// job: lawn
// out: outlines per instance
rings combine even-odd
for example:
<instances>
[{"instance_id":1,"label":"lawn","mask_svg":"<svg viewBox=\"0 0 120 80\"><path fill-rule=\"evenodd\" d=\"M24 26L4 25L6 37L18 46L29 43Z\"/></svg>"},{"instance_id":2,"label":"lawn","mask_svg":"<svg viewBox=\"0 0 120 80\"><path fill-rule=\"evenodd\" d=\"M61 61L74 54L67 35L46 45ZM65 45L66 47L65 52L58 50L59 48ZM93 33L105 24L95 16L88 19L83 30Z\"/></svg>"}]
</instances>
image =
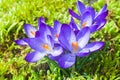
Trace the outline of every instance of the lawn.
<instances>
[{"instance_id":1,"label":"lawn","mask_svg":"<svg viewBox=\"0 0 120 80\"><path fill-rule=\"evenodd\" d=\"M73 10L78 13L77 11L76 4L76 0L0 0L0 80L120 80L120 0L100 0L92 2L89 0L82 0L83 3L88 6L89 5L93 6L96 11L98 11L102 8L105 3L107 3L108 7L109 13L107 17L107 22L105 26L100 30L92 34L91 37L90 41L104 41L105 45L103 49L99 51L93 53L86 57L76 59L79 61L74 65L78 65L75 68L74 73L72 69L73 68L63 69L58 67L56 63L51 60L50 60L46 57L39 61L35 63L29 63L24 60L24 57L31 51L30 47L24 46L20 46L16 44L15 44L14 40L19 39L26 37L25 31L24 31L23 26L25 23L30 24L36 27L37 29L38 21L39 17L44 17L48 25L53 26L54 20L58 20L62 23L69 23L70 21L70 16L68 12L68 8L72 9Z\"/></svg>"}]
</instances>

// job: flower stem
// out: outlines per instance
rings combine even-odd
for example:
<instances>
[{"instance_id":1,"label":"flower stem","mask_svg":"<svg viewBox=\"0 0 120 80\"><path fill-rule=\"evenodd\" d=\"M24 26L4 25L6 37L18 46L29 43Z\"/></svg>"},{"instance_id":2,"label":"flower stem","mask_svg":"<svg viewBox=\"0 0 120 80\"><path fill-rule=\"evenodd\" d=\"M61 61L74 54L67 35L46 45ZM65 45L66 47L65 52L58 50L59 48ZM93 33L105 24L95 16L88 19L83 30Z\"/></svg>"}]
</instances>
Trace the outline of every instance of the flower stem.
<instances>
[{"instance_id":1,"label":"flower stem","mask_svg":"<svg viewBox=\"0 0 120 80\"><path fill-rule=\"evenodd\" d=\"M75 65L74 65L70 68L72 68L71 73L71 77L73 77L74 79L75 74L74 76L75 72Z\"/></svg>"}]
</instances>

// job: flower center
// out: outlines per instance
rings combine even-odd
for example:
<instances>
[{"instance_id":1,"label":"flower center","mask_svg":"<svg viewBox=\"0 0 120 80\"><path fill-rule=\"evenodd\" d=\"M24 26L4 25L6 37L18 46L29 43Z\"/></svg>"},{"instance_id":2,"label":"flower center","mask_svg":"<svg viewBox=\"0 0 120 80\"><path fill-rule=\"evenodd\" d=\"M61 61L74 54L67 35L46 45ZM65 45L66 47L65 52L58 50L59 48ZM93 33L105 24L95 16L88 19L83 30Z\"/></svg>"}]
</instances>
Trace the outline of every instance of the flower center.
<instances>
[{"instance_id":1,"label":"flower center","mask_svg":"<svg viewBox=\"0 0 120 80\"><path fill-rule=\"evenodd\" d=\"M57 34L53 35L56 37L54 38L58 38L59 35Z\"/></svg>"},{"instance_id":2,"label":"flower center","mask_svg":"<svg viewBox=\"0 0 120 80\"><path fill-rule=\"evenodd\" d=\"M35 32L34 31L30 31L31 34L35 36Z\"/></svg>"},{"instance_id":3,"label":"flower center","mask_svg":"<svg viewBox=\"0 0 120 80\"><path fill-rule=\"evenodd\" d=\"M50 48L47 44L43 44L42 47L46 50L50 50Z\"/></svg>"},{"instance_id":4,"label":"flower center","mask_svg":"<svg viewBox=\"0 0 120 80\"><path fill-rule=\"evenodd\" d=\"M78 42L72 42L72 46L74 50L74 51L78 51Z\"/></svg>"},{"instance_id":5,"label":"flower center","mask_svg":"<svg viewBox=\"0 0 120 80\"><path fill-rule=\"evenodd\" d=\"M87 22L83 22L82 27L83 29L87 24Z\"/></svg>"}]
</instances>

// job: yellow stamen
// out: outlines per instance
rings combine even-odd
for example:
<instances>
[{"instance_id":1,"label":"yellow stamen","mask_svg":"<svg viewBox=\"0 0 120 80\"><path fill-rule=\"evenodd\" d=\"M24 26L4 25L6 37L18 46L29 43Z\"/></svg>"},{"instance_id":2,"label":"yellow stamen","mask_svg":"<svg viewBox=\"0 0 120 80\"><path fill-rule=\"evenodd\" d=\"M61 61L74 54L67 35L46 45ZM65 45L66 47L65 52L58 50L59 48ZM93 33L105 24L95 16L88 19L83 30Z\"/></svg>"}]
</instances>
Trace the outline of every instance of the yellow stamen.
<instances>
[{"instance_id":1,"label":"yellow stamen","mask_svg":"<svg viewBox=\"0 0 120 80\"><path fill-rule=\"evenodd\" d=\"M43 44L42 47L46 50L50 50L50 48L47 44Z\"/></svg>"},{"instance_id":2,"label":"yellow stamen","mask_svg":"<svg viewBox=\"0 0 120 80\"><path fill-rule=\"evenodd\" d=\"M86 27L87 22L83 22L82 27L82 28Z\"/></svg>"},{"instance_id":3,"label":"yellow stamen","mask_svg":"<svg viewBox=\"0 0 120 80\"><path fill-rule=\"evenodd\" d=\"M78 51L78 42L72 42L72 46L74 50L74 51Z\"/></svg>"},{"instance_id":4,"label":"yellow stamen","mask_svg":"<svg viewBox=\"0 0 120 80\"><path fill-rule=\"evenodd\" d=\"M54 38L58 38L59 35L57 34L53 35L56 37Z\"/></svg>"},{"instance_id":5,"label":"yellow stamen","mask_svg":"<svg viewBox=\"0 0 120 80\"><path fill-rule=\"evenodd\" d=\"M34 35L35 35L35 32L34 31L30 31L31 34Z\"/></svg>"}]
</instances>

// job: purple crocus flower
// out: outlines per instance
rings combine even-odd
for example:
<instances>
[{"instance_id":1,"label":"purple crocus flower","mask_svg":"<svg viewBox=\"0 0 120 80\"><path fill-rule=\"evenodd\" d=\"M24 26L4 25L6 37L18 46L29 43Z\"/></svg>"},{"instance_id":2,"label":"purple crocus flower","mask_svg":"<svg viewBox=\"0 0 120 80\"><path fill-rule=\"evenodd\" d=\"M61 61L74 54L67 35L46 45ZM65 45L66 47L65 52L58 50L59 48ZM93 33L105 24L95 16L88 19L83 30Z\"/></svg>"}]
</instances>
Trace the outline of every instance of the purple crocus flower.
<instances>
[{"instance_id":1,"label":"purple crocus flower","mask_svg":"<svg viewBox=\"0 0 120 80\"><path fill-rule=\"evenodd\" d=\"M38 37L25 39L24 40L34 51L28 54L27 55L25 58L26 61L29 62L35 62L43 58L44 56L51 55L55 57L55 56L59 56L63 51L61 46L54 46L54 42L51 36L50 36L46 34L48 33L46 29L43 34ZM38 33L37 35L39 35Z\"/></svg>"},{"instance_id":2,"label":"purple crocus flower","mask_svg":"<svg viewBox=\"0 0 120 80\"><path fill-rule=\"evenodd\" d=\"M39 25L38 29L37 29L30 24L24 24L24 30L26 34L29 38L33 38L36 37L36 32L41 29L39 29L41 25L42 28L43 26L42 22L43 23L45 23L45 21L43 17L40 17L38 21L38 27ZM15 40L16 44L21 45L27 45L27 43L23 40L25 39L21 39L19 40Z\"/></svg>"},{"instance_id":3,"label":"purple crocus flower","mask_svg":"<svg viewBox=\"0 0 120 80\"><path fill-rule=\"evenodd\" d=\"M89 27L91 32L91 33L97 31L95 30L100 30L105 24L106 23L106 19L105 19L108 13L107 6L106 4L104 5L102 9L98 12L94 12L96 11L90 6L86 7L85 6L82 2L78 1L77 2L77 6L79 14L77 14L73 11L70 9L69 10L69 14L70 12L71 16L79 20L81 20L80 24L80 28ZM74 20L70 21L73 22L73 21Z\"/></svg>"},{"instance_id":4,"label":"purple crocus flower","mask_svg":"<svg viewBox=\"0 0 120 80\"><path fill-rule=\"evenodd\" d=\"M98 12L94 12L96 11L90 6L86 7L82 2L78 1L77 2L77 7L79 14L76 13L70 9L69 10L70 15L71 15L77 19L80 20L82 15L87 11L89 11L92 15L92 17L96 19L97 18L101 16L103 16L104 19L106 17L108 12L107 8L107 4L104 5L102 9Z\"/></svg>"},{"instance_id":5,"label":"purple crocus flower","mask_svg":"<svg viewBox=\"0 0 120 80\"><path fill-rule=\"evenodd\" d=\"M55 20L54 23L54 24L53 28L50 28L52 37L55 42L55 43L59 43L58 40L59 35L61 28L61 23L59 21Z\"/></svg>"},{"instance_id":6,"label":"purple crocus flower","mask_svg":"<svg viewBox=\"0 0 120 80\"><path fill-rule=\"evenodd\" d=\"M33 27L33 26L29 24L25 24L24 27L25 32L28 37L31 38L35 37L35 32L36 34L37 29ZM27 45L27 43L23 40L25 39L21 39L19 40L15 40L16 44L21 45Z\"/></svg>"},{"instance_id":7,"label":"purple crocus flower","mask_svg":"<svg viewBox=\"0 0 120 80\"><path fill-rule=\"evenodd\" d=\"M58 40L59 38L60 45L67 51L64 51L61 57L60 56L58 60L57 58L58 65L62 68L68 68L72 66L75 62L77 56L80 57L84 57L90 54L90 52L93 52L100 49L104 46L104 42L96 42L88 43L90 36L90 29L87 27L81 29L77 34L76 36L74 32L69 25L65 24L63 24L61 28L61 30Z\"/></svg>"}]
</instances>

